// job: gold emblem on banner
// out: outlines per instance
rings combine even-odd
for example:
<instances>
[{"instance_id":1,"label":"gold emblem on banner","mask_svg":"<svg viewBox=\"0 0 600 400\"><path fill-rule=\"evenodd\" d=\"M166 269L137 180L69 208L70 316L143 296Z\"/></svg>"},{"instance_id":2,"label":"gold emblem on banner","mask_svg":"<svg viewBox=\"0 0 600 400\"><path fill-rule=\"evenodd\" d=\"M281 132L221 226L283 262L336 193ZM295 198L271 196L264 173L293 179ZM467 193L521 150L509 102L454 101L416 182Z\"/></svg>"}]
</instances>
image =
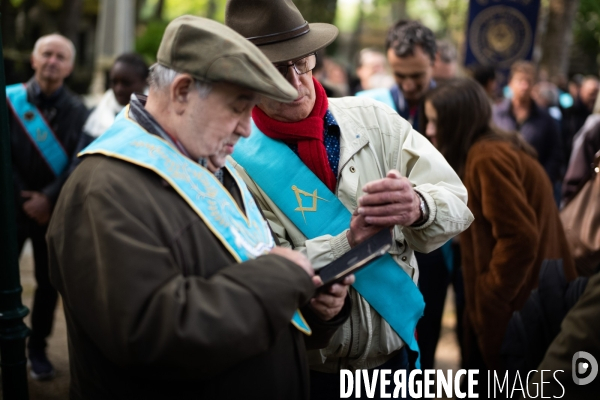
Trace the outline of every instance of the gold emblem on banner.
<instances>
[{"instance_id":1,"label":"gold emblem on banner","mask_svg":"<svg viewBox=\"0 0 600 400\"><path fill-rule=\"evenodd\" d=\"M294 210L301 212L304 220L306 224L304 212L317 212L317 201L322 200L328 202L327 200L321 197L317 196L317 189L314 190L313 193L310 193L300 189L295 185L290 188L294 191L298 203L298 207ZM301 195L312 198L312 207L304 207L303 202Z\"/></svg>"},{"instance_id":2,"label":"gold emblem on banner","mask_svg":"<svg viewBox=\"0 0 600 400\"><path fill-rule=\"evenodd\" d=\"M503 53L510 49L510 47L514 44L515 40L515 33L513 29L504 23L500 23L491 26L487 32L487 40L490 46L495 52L499 53Z\"/></svg>"},{"instance_id":3,"label":"gold emblem on banner","mask_svg":"<svg viewBox=\"0 0 600 400\"><path fill-rule=\"evenodd\" d=\"M23 118L27 121L29 122L33 120L34 118L35 117L33 112L32 111L28 111L24 113Z\"/></svg>"},{"instance_id":4,"label":"gold emblem on banner","mask_svg":"<svg viewBox=\"0 0 600 400\"><path fill-rule=\"evenodd\" d=\"M508 6L491 6L479 13L473 20L469 29L469 46L478 62L484 65L494 65L501 68L510 66L514 61L525 58L533 43L533 32L525 15L518 10Z\"/></svg>"}]
</instances>

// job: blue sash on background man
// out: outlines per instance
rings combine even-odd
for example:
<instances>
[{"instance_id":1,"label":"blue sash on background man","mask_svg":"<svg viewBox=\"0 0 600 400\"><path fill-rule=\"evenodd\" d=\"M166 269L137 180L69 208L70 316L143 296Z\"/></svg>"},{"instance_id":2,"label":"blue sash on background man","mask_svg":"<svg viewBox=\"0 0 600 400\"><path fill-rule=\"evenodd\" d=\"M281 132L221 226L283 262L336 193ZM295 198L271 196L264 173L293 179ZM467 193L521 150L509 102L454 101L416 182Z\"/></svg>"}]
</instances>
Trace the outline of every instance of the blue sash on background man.
<instances>
[{"instance_id":1,"label":"blue sash on background man","mask_svg":"<svg viewBox=\"0 0 600 400\"><path fill-rule=\"evenodd\" d=\"M25 84L14 84L6 87L7 98L14 115L21 125L21 126L50 168L56 177L61 175L68 166L69 159L62 145L52 130L48 125L38 108L27 100L27 93Z\"/></svg>"},{"instance_id":2,"label":"blue sash on background man","mask_svg":"<svg viewBox=\"0 0 600 400\"><path fill-rule=\"evenodd\" d=\"M129 106L117 116L114 124L102 135L81 152L79 156L90 154L100 154L125 161L153 171L170 184L175 190L204 222L211 231L238 262L243 262L268 253L274 247L274 241L267 223L262 216L244 182L229 164L225 166L236 182L243 199L245 214L214 174L188 158L162 139L146 131L136 123L126 117L129 110ZM310 336L311 331L301 314L297 310L293 317L292 322L298 329Z\"/></svg>"},{"instance_id":3,"label":"blue sash on background man","mask_svg":"<svg viewBox=\"0 0 600 400\"><path fill-rule=\"evenodd\" d=\"M356 93L356 96L359 97L364 96L381 102L387 105L399 114L399 111L396 106L391 93L390 89L384 88L376 88L378 89L373 89L361 91Z\"/></svg>"},{"instance_id":4,"label":"blue sash on background man","mask_svg":"<svg viewBox=\"0 0 600 400\"><path fill-rule=\"evenodd\" d=\"M251 136L247 139L241 139L236 146L233 157L246 171L256 183L308 239L326 235L336 236L350 227L351 213L314 173L305 165L287 145L267 137L253 123ZM423 313L424 305L422 296L414 282L388 253L365 268L356 273L356 281L353 286L388 323L407 345L412 350L418 353L418 346L414 334L417 322ZM302 197L308 197L306 207Z\"/></svg>"}]
</instances>

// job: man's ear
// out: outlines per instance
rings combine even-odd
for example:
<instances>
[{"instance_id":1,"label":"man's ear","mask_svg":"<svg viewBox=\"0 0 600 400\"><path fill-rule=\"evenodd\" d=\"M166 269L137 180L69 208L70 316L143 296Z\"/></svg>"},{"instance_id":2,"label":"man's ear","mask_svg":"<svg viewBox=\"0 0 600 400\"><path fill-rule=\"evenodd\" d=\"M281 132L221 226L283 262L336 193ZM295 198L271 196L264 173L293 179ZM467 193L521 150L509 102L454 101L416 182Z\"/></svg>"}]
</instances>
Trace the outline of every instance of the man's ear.
<instances>
[{"instance_id":1,"label":"man's ear","mask_svg":"<svg viewBox=\"0 0 600 400\"><path fill-rule=\"evenodd\" d=\"M185 110L188 104L190 95L193 90L194 80L190 75L186 74L181 74L176 77L172 83L169 88L169 92L171 103L174 107L175 111L177 115L181 115Z\"/></svg>"}]
</instances>

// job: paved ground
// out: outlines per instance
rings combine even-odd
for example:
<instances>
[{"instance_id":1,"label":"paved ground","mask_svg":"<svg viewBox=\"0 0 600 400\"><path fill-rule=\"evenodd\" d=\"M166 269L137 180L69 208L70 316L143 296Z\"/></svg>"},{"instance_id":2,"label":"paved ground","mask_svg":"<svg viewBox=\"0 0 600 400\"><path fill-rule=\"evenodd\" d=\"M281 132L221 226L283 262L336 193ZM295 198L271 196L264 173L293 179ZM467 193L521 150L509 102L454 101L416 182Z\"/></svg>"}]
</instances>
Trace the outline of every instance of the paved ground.
<instances>
[{"instance_id":1,"label":"paved ground","mask_svg":"<svg viewBox=\"0 0 600 400\"><path fill-rule=\"evenodd\" d=\"M49 358L58 372L54 380L42 382L29 378L29 400L57 400L68 399L69 371L66 328L61 302L56 311L53 334L49 340L48 354ZM458 370L459 354L454 329L456 322L453 304L453 295L450 289L443 318L442 334L436 354L436 368ZM21 274L21 284L23 288L23 303L30 309L35 285L31 252L27 245L20 260ZM0 383L0 398L2 398L2 388ZM29 326L29 317L26 322Z\"/></svg>"}]
</instances>

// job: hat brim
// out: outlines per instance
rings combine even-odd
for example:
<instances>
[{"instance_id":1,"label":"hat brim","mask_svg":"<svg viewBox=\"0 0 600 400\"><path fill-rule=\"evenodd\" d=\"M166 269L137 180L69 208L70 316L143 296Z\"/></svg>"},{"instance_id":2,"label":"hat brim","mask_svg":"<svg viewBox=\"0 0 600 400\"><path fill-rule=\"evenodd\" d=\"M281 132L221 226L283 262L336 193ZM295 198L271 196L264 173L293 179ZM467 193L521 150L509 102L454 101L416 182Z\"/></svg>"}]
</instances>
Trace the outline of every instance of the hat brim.
<instances>
[{"instance_id":1,"label":"hat brim","mask_svg":"<svg viewBox=\"0 0 600 400\"><path fill-rule=\"evenodd\" d=\"M288 40L271 44L257 46L267 57L273 63L278 63L297 59L315 52L331 44L337 37L339 32L337 27L324 23L309 23L310 31L304 35Z\"/></svg>"}]
</instances>

